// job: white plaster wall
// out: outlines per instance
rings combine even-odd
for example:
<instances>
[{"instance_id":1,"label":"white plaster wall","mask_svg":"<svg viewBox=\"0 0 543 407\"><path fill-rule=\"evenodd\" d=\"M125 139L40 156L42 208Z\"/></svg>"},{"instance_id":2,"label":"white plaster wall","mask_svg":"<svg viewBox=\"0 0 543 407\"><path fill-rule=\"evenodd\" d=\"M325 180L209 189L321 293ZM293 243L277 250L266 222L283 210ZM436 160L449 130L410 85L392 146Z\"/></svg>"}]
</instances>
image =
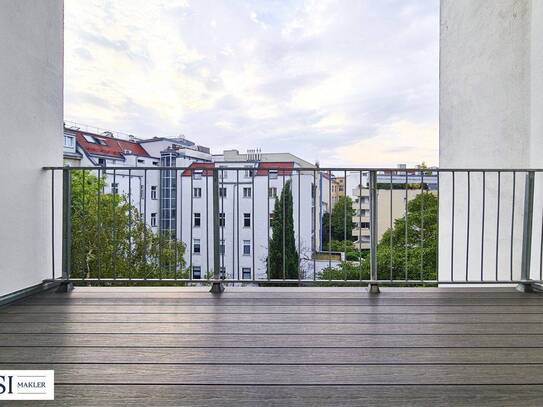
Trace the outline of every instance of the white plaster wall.
<instances>
[{"instance_id":1,"label":"white plaster wall","mask_svg":"<svg viewBox=\"0 0 543 407\"><path fill-rule=\"evenodd\" d=\"M63 0L1 0L0 5L0 126L0 183L2 190L0 209L2 224L0 228L0 296L34 285L52 276L51 185L51 174L42 170L43 166L62 166L63 137ZM57 222L56 239L56 260L57 276L60 271L61 255L60 223ZM60 194L58 198L56 209L57 220L61 219ZM60 176L56 185L60 186Z\"/></svg>"},{"instance_id":2,"label":"white plaster wall","mask_svg":"<svg viewBox=\"0 0 543 407\"><path fill-rule=\"evenodd\" d=\"M440 168L543 168L543 121L541 113L543 108L543 2L539 0L441 0L440 70ZM484 188L481 172L471 172L468 210L468 173L458 174L455 178L455 197L452 196L452 175L443 173L440 178L440 247L439 280L478 280L503 280L520 278L525 180L527 173L517 172L513 189L513 173L502 173L498 198L498 173L487 173ZM541 182L537 178L536 191L532 262L532 273L539 272L542 218ZM483 189L484 193L484 225L483 220ZM498 221L498 201L501 214Z\"/></svg>"}]
</instances>

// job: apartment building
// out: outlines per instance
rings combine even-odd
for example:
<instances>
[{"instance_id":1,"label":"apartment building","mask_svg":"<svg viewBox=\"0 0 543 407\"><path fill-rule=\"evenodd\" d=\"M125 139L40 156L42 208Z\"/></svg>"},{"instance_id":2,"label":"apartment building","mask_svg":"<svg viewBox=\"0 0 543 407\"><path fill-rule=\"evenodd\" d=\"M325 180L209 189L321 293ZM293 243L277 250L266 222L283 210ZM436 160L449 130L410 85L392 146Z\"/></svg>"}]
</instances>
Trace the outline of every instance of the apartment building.
<instances>
[{"instance_id":1,"label":"apartment building","mask_svg":"<svg viewBox=\"0 0 543 407\"><path fill-rule=\"evenodd\" d=\"M406 164L398 164L398 170L386 171L378 171L376 175L377 181L377 236L378 242L385 232L394 224L394 220L405 216L407 203L413 199L424 190L437 193L438 187L438 174L430 168L406 171ZM367 177L363 177L364 181L352 189L353 203L353 239L357 248L361 249L370 249L370 201ZM423 188L419 187L423 183Z\"/></svg>"},{"instance_id":2,"label":"apartment building","mask_svg":"<svg viewBox=\"0 0 543 407\"><path fill-rule=\"evenodd\" d=\"M95 167L94 174L107 177L104 192L124 195L139 212L153 231L168 234L186 244L185 260L194 279L201 279L213 272L213 169L220 169L220 240L221 274L229 279L249 280L266 278L268 244L272 234L270 224L276 199L280 197L286 183L291 182L293 200L293 215L296 247L300 254L301 278L312 278L315 271L313 253L321 247L322 214L329 209L329 178L318 171L316 166L290 153L263 153L257 150L249 150L245 155L236 150L227 150L217 155L211 155L209 148L198 145L184 138L122 139L110 132L97 134L74 127L65 127L65 165ZM155 171L136 167L158 167Z\"/></svg>"}]
</instances>

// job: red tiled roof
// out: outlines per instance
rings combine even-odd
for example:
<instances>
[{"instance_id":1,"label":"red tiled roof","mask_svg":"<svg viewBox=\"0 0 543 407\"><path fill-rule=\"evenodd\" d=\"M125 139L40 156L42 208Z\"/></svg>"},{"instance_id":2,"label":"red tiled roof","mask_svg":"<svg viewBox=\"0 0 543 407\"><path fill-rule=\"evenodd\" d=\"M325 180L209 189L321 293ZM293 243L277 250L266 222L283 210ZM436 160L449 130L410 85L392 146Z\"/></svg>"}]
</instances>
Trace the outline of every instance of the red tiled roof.
<instances>
[{"instance_id":1,"label":"red tiled roof","mask_svg":"<svg viewBox=\"0 0 543 407\"><path fill-rule=\"evenodd\" d=\"M97 134L79 131L75 131L77 142L79 146L89 153L92 154L108 156L121 158L128 153L125 152L128 151L132 154L144 157L149 157L149 155L145 149L139 144L134 142ZM105 145L88 142L83 135L88 135L101 140L105 143Z\"/></svg>"},{"instance_id":2,"label":"red tiled roof","mask_svg":"<svg viewBox=\"0 0 543 407\"><path fill-rule=\"evenodd\" d=\"M185 169L182 174L182 176L191 176L193 171L196 170L202 170L202 175L205 176L212 176L213 174L213 168L215 168L215 164L213 163L208 163L194 162L188 167L191 169Z\"/></svg>"},{"instance_id":3,"label":"red tiled roof","mask_svg":"<svg viewBox=\"0 0 543 407\"><path fill-rule=\"evenodd\" d=\"M294 167L294 162L261 162L258 164L256 176L267 176L270 170L277 170L278 176L287 175L291 175Z\"/></svg>"}]
</instances>

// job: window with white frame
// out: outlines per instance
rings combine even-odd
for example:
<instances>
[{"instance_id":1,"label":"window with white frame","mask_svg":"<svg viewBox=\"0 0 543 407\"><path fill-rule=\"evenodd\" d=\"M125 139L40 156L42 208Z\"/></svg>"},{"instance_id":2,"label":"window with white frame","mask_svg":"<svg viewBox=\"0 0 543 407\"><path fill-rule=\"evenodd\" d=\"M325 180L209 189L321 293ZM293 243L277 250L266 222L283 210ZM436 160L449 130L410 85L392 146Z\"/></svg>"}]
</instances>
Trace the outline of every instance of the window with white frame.
<instances>
[{"instance_id":1,"label":"window with white frame","mask_svg":"<svg viewBox=\"0 0 543 407\"><path fill-rule=\"evenodd\" d=\"M93 144L97 144L97 142L92 136L88 135L83 135L84 139L88 142Z\"/></svg>"},{"instance_id":2,"label":"window with white frame","mask_svg":"<svg viewBox=\"0 0 543 407\"><path fill-rule=\"evenodd\" d=\"M254 174L254 170L253 167L245 167L247 168L244 173L245 178L252 178Z\"/></svg>"},{"instance_id":3,"label":"window with white frame","mask_svg":"<svg viewBox=\"0 0 543 407\"><path fill-rule=\"evenodd\" d=\"M224 198L228 197L227 196L227 188L225 187L220 187L219 190L219 197Z\"/></svg>"},{"instance_id":4,"label":"window with white frame","mask_svg":"<svg viewBox=\"0 0 543 407\"><path fill-rule=\"evenodd\" d=\"M64 147L69 148L74 148L75 146L75 137L70 135L64 135Z\"/></svg>"},{"instance_id":5,"label":"window with white frame","mask_svg":"<svg viewBox=\"0 0 543 407\"><path fill-rule=\"evenodd\" d=\"M201 279L201 266L193 266L192 269L193 279Z\"/></svg>"},{"instance_id":6,"label":"window with white frame","mask_svg":"<svg viewBox=\"0 0 543 407\"><path fill-rule=\"evenodd\" d=\"M243 197L246 198L251 198L252 196L252 189L249 187L244 187L243 190Z\"/></svg>"},{"instance_id":7,"label":"window with white frame","mask_svg":"<svg viewBox=\"0 0 543 407\"><path fill-rule=\"evenodd\" d=\"M220 277L221 279L225 279L226 277L226 268L225 266L221 266L220 269Z\"/></svg>"},{"instance_id":8,"label":"window with white frame","mask_svg":"<svg viewBox=\"0 0 543 407\"><path fill-rule=\"evenodd\" d=\"M224 240L220 240L219 249L219 254L224 255L225 253L225 242Z\"/></svg>"},{"instance_id":9,"label":"window with white frame","mask_svg":"<svg viewBox=\"0 0 543 407\"><path fill-rule=\"evenodd\" d=\"M250 255L251 253L251 241L249 240L243 240L243 255Z\"/></svg>"},{"instance_id":10,"label":"window with white frame","mask_svg":"<svg viewBox=\"0 0 543 407\"><path fill-rule=\"evenodd\" d=\"M114 194L118 194L119 192L118 188L119 184L117 183L112 183L111 186L111 193Z\"/></svg>"},{"instance_id":11,"label":"window with white frame","mask_svg":"<svg viewBox=\"0 0 543 407\"><path fill-rule=\"evenodd\" d=\"M156 200L157 198L157 186L151 186L151 190L150 195L152 200Z\"/></svg>"},{"instance_id":12,"label":"window with white frame","mask_svg":"<svg viewBox=\"0 0 543 407\"><path fill-rule=\"evenodd\" d=\"M203 171L201 170L194 170L193 173L193 177L195 180L199 180L202 179L202 175Z\"/></svg>"},{"instance_id":13,"label":"window with white frame","mask_svg":"<svg viewBox=\"0 0 543 407\"><path fill-rule=\"evenodd\" d=\"M219 216L219 225L220 227L224 227L225 225L225 213L220 213Z\"/></svg>"},{"instance_id":14,"label":"window with white frame","mask_svg":"<svg viewBox=\"0 0 543 407\"><path fill-rule=\"evenodd\" d=\"M198 187L194 187L196 188L193 188L193 197L196 198L201 198L202 194L202 188Z\"/></svg>"},{"instance_id":15,"label":"window with white frame","mask_svg":"<svg viewBox=\"0 0 543 407\"><path fill-rule=\"evenodd\" d=\"M151 227L156 227L157 225L157 214L155 213L151 213L150 217L150 221Z\"/></svg>"},{"instance_id":16,"label":"window with white frame","mask_svg":"<svg viewBox=\"0 0 543 407\"><path fill-rule=\"evenodd\" d=\"M242 279L248 280L251 279L251 268L247 267L243 267L242 270Z\"/></svg>"},{"instance_id":17,"label":"window with white frame","mask_svg":"<svg viewBox=\"0 0 543 407\"><path fill-rule=\"evenodd\" d=\"M278 170L276 169L273 169L269 170L269 178L272 179L277 179L278 177Z\"/></svg>"},{"instance_id":18,"label":"window with white frame","mask_svg":"<svg viewBox=\"0 0 543 407\"><path fill-rule=\"evenodd\" d=\"M269 198L277 198L277 188L275 187L270 187L269 190Z\"/></svg>"},{"instance_id":19,"label":"window with white frame","mask_svg":"<svg viewBox=\"0 0 543 407\"><path fill-rule=\"evenodd\" d=\"M228 173L228 171L224 169L228 167L224 166L220 166L218 167L222 170L219 170L219 177L222 179L227 179Z\"/></svg>"},{"instance_id":20,"label":"window with white frame","mask_svg":"<svg viewBox=\"0 0 543 407\"><path fill-rule=\"evenodd\" d=\"M201 214L199 213L194 213L194 227L200 227L201 225Z\"/></svg>"},{"instance_id":21,"label":"window with white frame","mask_svg":"<svg viewBox=\"0 0 543 407\"><path fill-rule=\"evenodd\" d=\"M200 254L201 252L201 246L200 239L194 239L193 242L193 253L196 254Z\"/></svg>"},{"instance_id":22,"label":"window with white frame","mask_svg":"<svg viewBox=\"0 0 543 407\"><path fill-rule=\"evenodd\" d=\"M244 213L243 226L246 227L251 227L251 214L249 213Z\"/></svg>"}]
</instances>

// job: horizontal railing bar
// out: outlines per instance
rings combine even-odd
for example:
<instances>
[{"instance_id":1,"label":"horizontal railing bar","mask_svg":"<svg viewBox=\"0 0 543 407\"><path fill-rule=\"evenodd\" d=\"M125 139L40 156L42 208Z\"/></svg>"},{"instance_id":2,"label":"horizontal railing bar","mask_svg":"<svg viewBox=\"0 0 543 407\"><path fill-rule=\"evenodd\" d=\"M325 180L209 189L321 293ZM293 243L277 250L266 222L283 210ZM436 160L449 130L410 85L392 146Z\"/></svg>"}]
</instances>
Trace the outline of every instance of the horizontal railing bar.
<instances>
[{"instance_id":1,"label":"horizontal railing bar","mask_svg":"<svg viewBox=\"0 0 543 407\"><path fill-rule=\"evenodd\" d=\"M405 175L405 172L423 172L425 176L431 176L433 172L531 172L543 172L543 169L521 168L436 168L426 169L408 168L404 169L381 167L295 167L291 168L277 167L267 167L265 168L254 168L263 171L282 171L286 172L291 171L316 171L325 172L329 171L366 172L372 171L383 172L396 172ZM198 167L145 166L127 166L125 167L91 166L69 167L57 166L44 166L41 170L65 170L69 171L88 170L112 170L114 169L118 171L127 170L193 170L212 171L215 168ZM215 167L219 172L228 171L246 171L248 167ZM420 176L420 174L408 174L406 175ZM379 175L391 175L389 174L376 174Z\"/></svg>"},{"instance_id":2,"label":"horizontal railing bar","mask_svg":"<svg viewBox=\"0 0 543 407\"><path fill-rule=\"evenodd\" d=\"M354 280L334 279L330 280L296 279L270 279L254 280L232 279L222 279L222 283L250 283L254 284L281 283L287 283L298 284L299 282L311 284L332 283L364 283L375 282L383 284L449 284L453 285L468 284L482 284L486 285L499 284L519 284L521 280L480 281L478 280L463 281L437 280L404 280L406 279L396 280L385 279L377 280ZM184 282L199 284L205 283L206 284L215 282L215 279L199 279L197 280L185 278L174 279L170 278L151 278L147 279L141 278L99 278L70 278L69 281L78 282L173 282L186 283ZM530 280L534 282L539 282L539 280ZM52 280L44 280L44 282L48 282Z\"/></svg>"}]
</instances>

